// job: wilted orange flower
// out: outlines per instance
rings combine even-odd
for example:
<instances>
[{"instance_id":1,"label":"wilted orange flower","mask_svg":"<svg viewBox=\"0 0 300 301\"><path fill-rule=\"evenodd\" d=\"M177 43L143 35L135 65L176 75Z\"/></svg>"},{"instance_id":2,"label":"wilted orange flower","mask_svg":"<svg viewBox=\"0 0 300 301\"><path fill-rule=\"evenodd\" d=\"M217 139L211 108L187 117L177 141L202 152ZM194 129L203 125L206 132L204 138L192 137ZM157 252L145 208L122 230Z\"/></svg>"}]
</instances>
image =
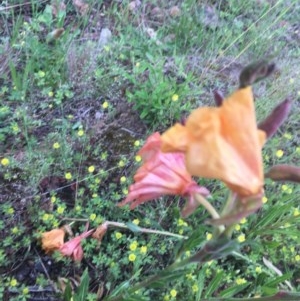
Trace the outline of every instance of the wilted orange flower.
<instances>
[{"instance_id":1,"label":"wilted orange flower","mask_svg":"<svg viewBox=\"0 0 300 301\"><path fill-rule=\"evenodd\" d=\"M261 151L262 146L265 140L265 133L257 129L252 91L251 87L250 86L238 90L225 100L220 107L205 107L194 110L188 118L185 125L177 124L165 132L162 136L162 151L167 152L183 152L185 155L187 170L193 175L208 178L214 178L219 179L225 183L230 189L242 197L248 197L261 193L263 188L263 171Z\"/></svg>"},{"instance_id":2,"label":"wilted orange flower","mask_svg":"<svg viewBox=\"0 0 300 301\"><path fill-rule=\"evenodd\" d=\"M182 213L185 217L186 216L194 211L198 204L193 195L197 193L207 196L209 192L206 188L198 186L186 169L185 165L184 154L180 153L171 153L169 154L160 152L161 142L160 134L156 132L149 137L142 149L137 153L143 158L143 164L137 171L134 177L135 183L130 186L128 197L119 204L120 207L131 202L130 209L134 209L137 206L145 202L159 197L165 195L180 195L189 197L187 205Z\"/></svg>"},{"instance_id":3,"label":"wilted orange flower","mask_svg":"<svg viewBox=\"0 0 300 301\"><path fill-rule=\"evenodd\" d=\"M59 248L60 253L65 256L71 257L76 261L81 261L83 257L83 250L81 244L81 240L91 235L91 234L94 230L95 229L90 229L92 230L87 231L65 243Z\"/></svg>"},{"instance_id":4,"label":"wilted orange flower","mask_svg":"<svg viewBox=\"0 0 300 301\"><path fill-rule=\"evenodd\" d=\"M42 236L42 249L45 250L46 253L50 253L54 251L59 249L64 243L64 240L65 232L63 228L59 229L54 229L48 232L43 233Z\"/></svg>"}]
</instances>

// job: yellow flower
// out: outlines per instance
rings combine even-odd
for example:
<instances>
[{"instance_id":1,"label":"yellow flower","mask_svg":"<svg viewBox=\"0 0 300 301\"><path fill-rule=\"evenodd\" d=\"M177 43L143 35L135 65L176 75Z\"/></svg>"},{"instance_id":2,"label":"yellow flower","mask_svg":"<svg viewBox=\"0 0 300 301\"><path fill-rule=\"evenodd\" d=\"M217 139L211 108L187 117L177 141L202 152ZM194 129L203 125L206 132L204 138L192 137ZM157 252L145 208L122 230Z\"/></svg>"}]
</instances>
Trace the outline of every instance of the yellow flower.
<instances>
[{"instance_id":1,"label":"yellow flower","mask_svg":"<svg viewBox=\"0 0 300 301\"><path fill-rule=\"evenodd\" d=\"M176 94L174 94L172 97L172 101L176 102L177 100L178 102L179 96Z\"/></svg>"},{"instance_id":2,"label":"yellow flower","mask_svg":"<svg viewBox=\"0 0 300 301\"><path fill-rule=\"evenodd\" d=\"M295 208L293 212L293 216L296 217L300 215L300 210L297 208Z\"/></svg>"},{"instance_id":3,"label":"yellow flower","mask_svg":"<svg viewBox=\"0 0 300 301\"><path fill-rule=\"evenodd\" d=\"M58 214L63 214L64 210L65 210L65 208L61 206L59 206L56 211L57 211Z\"/></svg>"},{"instance_id":4,"label":"yellow flower","mask_svg":"<svg viewBox=\"0 0 300 301\"><path fill-rule=\"evenodd\" d=\"M147 252L147 246L141 246L140 249L140 253L142 254L146 254Z\"/></svg>"},{"instance_id":5,"label":"yellow flower","mask_svg":"<svg viewBox=\"0 0 300 301\"><path fill-rule=\"evenodd\" d=\"M16 287L18 285L18 281L14 278L12 278L10 282L10 286L12 287Z\"/></svg>"},{"instance_id":6,"label":"yellow flower","mask_svg":"<svg viewBox=\"0 0 300 301\"><path fill-rule=\"evenodd\" d=\"M268 202L268 199L265 195L262 199L262 201L264 204Z\"/></svg>"},{"instance_id":7,"label":"yellow flower","mask_svg":"<svg viewBox=\"0 0 300 301\"><path fill-rule=\"evenodd\" d=\"M134 223L132 224L139 225L140 222L139 219L135 219L131 222Z\"/></svg>"},{"instance_id":8,"label":"yellow flower","mask_svg":"<svg viewBox=\"0 0 300 301\"><path fill-rule=\"evenodd\" d=\"M17 234L19 231L18 227L13 227L11 230L11 231L13 234Z\"/></svg>"},{"instance_id":9,"label":"yellow flower","mask_svg":"<svg viewBox=\"0 0 300 301\"><path fill-rule=\"evenodd\" d=\"M95 169L95 167L93 165L88 167L88 171L89 173L93 173Z\"/></svg>"},{"instance_id":10,"label":"yellow flower","mask_svg":"<svg viewBox=\"0 0 300 301\"><path fill-rule=\"evenodd\" d=\"M90 215L90 220L93 221L96 219L96 215L97 214L93 213Z\"/></svg>"},{"instance_id":11,"label":"yellow flower","mask_svg":"<svg viewBox=\"0 0 300 301\"><path fill-rule=\"evenodd\" d=\"M235 230L238 231L242 228L241 227L238 223L236 226L235 224Z\"/></svg>"},{"instance_id":12,"label":"yellow flower","mask_svg":"<svg viewBox=\"0 0 300 301\"><path fill-rule=\"evenodd\" d=\"M84 132L81 128L77 133L78 136L80 137L84 135Z\"/></svg>"},{"instance_id":13,"label":"yellow flower","mask_svg":"<svg viewBox=\"0 0 300 301\"><path fill-rule=\"evenodd\" d=\"M124 161L122 160L120 160L118 164L119 167L124 167L125 165Z\"/></svg>"},{"instance_id":14,"label":"yellow flower","mask_svg":"<svg viewBox=\"0 0 300 301\"><path fill-rule=\"evenodd\" d=\"M242 285L240 284L245 284L247 281L243 278L237 278L235 282L237 283L235 284Z\"/></svg>"},{"instance_id":15,"label":"yellow flower","mask_svg":"<svg viewBox=\"0 0 300 301\"><path fill-rule=\"evenodd\" d=\"M284 152L283 150L277 150L276 155L279 159L280 158L283 156Z\"/></svg>"},{"instance_id":16,"label":"yellow flower","mask_svg":"<svg viewBox=\"0 0 300 301\"><path fill-rule=\"evenodd\" d=\"M292 84L296 81L294 80L296 79L292 78L288 81Z\"/></svg>"},{"instance_id":17,"label":"yellow flower","mask_svg":"<svg viewBox=\"0 0 300 301\"><path fill-rule=\"evenodd\" d=\"M262 272L262 268L258 266L258 267L255 268L255 272L259 274Z\"/></svg>"},{"instance_id":18,"label":"yellow flower","mask_svg":"<svg viewBox=\"0 0 300 301\"><path fill-rule=\"evenodd\" d=\"M137 155L135 157L135 161L138 162L140 162L142 160L141 156Z\"/></svg>"},{"instance_id":19,"label":"yellow flower","mask_svg":"<svg viewBox=\"0 0 300 301\"><path fill-rule=\"evenodd\" d=\"M134 146L138 147L139 145L140 147L140 142L141 141L137 140L134 142Z\"/></svg>"},{"instance_id":20,"label":"yellow flower","mask_svg":"<svg viewBox=\"0 0 300 301\"><path fill-rule=\"evenodd\" d=\"M289 140L292 139L292 135L290 133L286 133L285 132L284 137Z\"/></svg>"},{"instance_id":21,"label":"yellow flower","mask_svg":"<svg viewBox=\"0 0 300 301\"><path fill-rule=\"evenodd\" d=\"M10 207L9 209L8 207L7 213L12 215L15 211L14 208Z\"/></svg>"},{"instance_id":22,"label":"yellow flower","mask_svg":"<svg viewBox=\"0 0 300 301\"><path fill-rule=\"evenodd\" d=\"M135 65L137 68L140 67L140 62L137 62Z\"/></svg>"},{"instance_id":23,"label":"yellow flower","mask_svg":"<svg viewBox=\"0 0 300 301\"><path fill-rule=\"evenodd\" d=\"M246 218L242 218L240 222L240 224L244 224L248 221L247 220Z\"/></svg>"},{"instance_id":24,"label":"yellow flower","mask_svg":"<svg viewBox=\"0 0 300 301\"><path fill-rule=\"evenodd\" d=\"M242 243L243 242L246 240L245 235L246 234L242 234L238 236L237 239L238 241Z\"/></svg>"},{"instance_id":25,"label":"yellow flower","mask_svg":"<svg viewBox=\"0 0 300 301\"><path fill-rule=\"evenodd\" d=\"M115 236L118 241L122 236L122 233L118 232L117 233L116 231Z\"/></svg>"},{"instance_id":26,"label":"yellow flower","mask_svg":"<svg viewBox=\"0 0 300 301\"><path fill-rule=\"evenodd\" d=\"M109 104L106 100L102 105L103 110L104 109L108 108Z\"/></svg>"},{"instance_id":27,"label":"yellow flower","mask_svg":"<svg viewBox=\"0 0 300 301\"><path fill-rule=\"evenodd\" d=\"M169 301L170 300L170 296L169 295L165 295L163 299L165 301Z\"/></svg>"},{"instance_id":28,"label":"yellow flower","mask_svg":"<svg viewBox=\"0 0 300 301\"><path fill-rule=\"evenodd\" d=\"M295 261L298 262L300 261L300 255L298 253L295 257Z\"/></svg>"},{"instance_id":29,"label":"yellow flower","mask_svg":"<svg viewBox=\"0 0 300 301\"><path fill-rule=\"evenodd\" d=\"M131 243L129 247L131 251L135 251L137 249L137 245L138 245L137 241L135 241Z\"/></svg>"},{"instance_id":30,"label":"yellow flower","mask_svg":"<svg viewBox=\"0 0 300 301\"><path fill-rule=\"evenodd\" d=\"M195 284L192 286L192 290L195 294L199 289L199 288L197 284Z\"/></svg>"},{"instance_id":31,"label":"yellow flower","mask_svg":"<svg viewBox=\"0 0 300 301\"><path fill-rule=\"evenodd\" d=\"M132 253L128 256L129 261L133 262L134 261L136 260L136 255Z\"/></svg>"},{"instance_id":32,"label":"yellow flower","mask_svg":"<svg viewBox=\"0 0 300 301\"><path fill-rule=\"evenodd\" d=\"M56 197L54 196L53 195L50 199L52 203L55 203L56 201Z\"/></svg>"},{"instance_id":33,"label":"yellow flower","mask_svg":"<svg viewBox=\"0 0 300 301\"><path fill-rule=\"evenodd\" d=\"M174 289L173 288L170 292L171 297L175 298L177 294L177 291Z\"/></svg>"},{"instance_id":34,"label":"yellow flower","mask_svg":"<svg viewBox=\"0 0 300 301\"><path fill-rule=\"evenodd\" d=\"M68 180L72 179L72 174L69 172L68 171L65 175L65 178Z\"/></svg>"},{"instance_id":35,"label":"yellow flower","mask_svg":"<svg viewBox=\"0 0 300 301\"><path fill-rule=\"evenodd\" d=\"M41 70L38 72L38 76L42 78L45 77L45 72Z\"/></svg>"},{"instance_id":36,"label":"yellow flower","mask_svg":"<svg viewBox=\"0 0 300 301\"><path fill-rule=\"evenodd\" d=\"M126 182L126 177L124 176L123 175L120 179L121 184L122 183Z\"/></svg>"},{"instance_id":37,"label":"yellow flower","mask_svg":"<svg viewBox=\"0 0 300 301\"><path fill-rule=\"evenodd\" d=\"M110 51L110 47L106 45L105 47L104 45L104 49L107 53L108 52Z\"/></svg>"},{"instance_id":38,"label":"yellow flower","mask_svg":"<svg viewBox=\"0 0 300 301\"><path fill-rule=\"evenodd\" d=\"M60 144L57 142L56 141L53 145L54 150L55 149L59 149L60 148Z\"/></svg>"},{"instance_id":39,"label":"yellow flower","mask_svg":"<svg viewBox=\"0 0 300 301\"><path fill-rule=\"evenodd\" d=\"M186 226L184 227L188 226L187 221L186 223L183 219L179 218L178 220L178 224L177 222L178 226Z\"/></svg>"},{"instance_id":40,"label":"yellow flower","mask_svg":"<svg viewBox=\"0 0 300 301\"><path fill-rule=\"evenodd\" d=\"M23 295L27 295L29 293L29 289L26 287L24 287L22 291Z\"/></svg>"},{"instance_id":41,"label":"yellow flower","mask_svg":"<svg viewBox=\"0 0 300 301\"><path fill-rule=\"evenodd\" d=\"M182 230L184 229L181 229L177 232L181 235L182 235L184 231Z\"/></svg>"},{"instance_id":42,"label":"yellow flower","mask_svg":"<svg viewBox=\"0 0 300 301\"><path fill-rule=\"evenodd\" d=\"M124 188L122 191L124 195L127 195L128 193L128 189Z\"/></svg>"},{"instance_id":43,"label":"yellow flower","mask_svg":"<svg viewBox=\"0 0 300 301\"><path fill-rule=\"evenodd\" d=\"M54 93L51 91L49 91L48 94L49 97L53 97Z\"/></svg>"},{"instance_id":44,"label":"yellow flower","mask_svg":"<svg viewBox=\"0 0 300 301\"><path fill-rule=\"evenodd\" d=\"M287 191L288 190L288 186L284 184L284 186L283 184L281 188L282 190L283 191Z\"/></svg>"},{"instance_id":45,"label":"yellow flower","mask_svg":"<svg viewBox=\"0 0 300 301\"><path fill-rule=\"evenodd\" d=\"M10 162L8 158L3 158L1 161L1 165L5 166L9 165Z\"/></svg>"},{"instance_id":46,"label":"yellow flower","mask_svg":"<svg viewBox=\"0 0 300 301\"><path fill-rule=\"evenodd\" d=\"M42 221L47 221L49 218L49 214L45 213L42 218L44 220Z\"/></svg>"},{"instance_id":47,"label":"yellow flower","mask_svg":"<svg viewBox=\"0 0 300 301\"><path fill-rule=\"evenodd\" d=\"M206 240L211 240L212 238L212 234L211 233L207 233L206 236Z\"/></svg>"}]
</instances>

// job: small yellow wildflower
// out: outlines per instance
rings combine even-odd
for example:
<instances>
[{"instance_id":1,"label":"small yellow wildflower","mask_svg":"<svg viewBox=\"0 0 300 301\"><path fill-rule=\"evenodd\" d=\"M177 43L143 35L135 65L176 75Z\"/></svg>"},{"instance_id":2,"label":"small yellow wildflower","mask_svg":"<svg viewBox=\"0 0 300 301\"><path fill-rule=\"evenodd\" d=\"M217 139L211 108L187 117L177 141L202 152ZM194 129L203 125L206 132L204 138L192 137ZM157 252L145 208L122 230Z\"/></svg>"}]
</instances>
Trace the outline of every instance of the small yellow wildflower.
<instances>
[{"instance_id":1,"label":"small yellow wildflower","mask_svg":"<svg viewBox=\"0 0 300 301\"><path fill-rule=\"evenodd\" d=\"M106 46L103 47L106 52L109 52L110 51L110 47L106 45Z\"/></svg>"},{"instance_id":2,"label":"small yellow wildflower","mask_svg":"<svg viewBox=\"0 0 300 301\"><path fill-rule=\"evenodd\" d=\"M127 195L128 193L128 189L124 188L122 191L124 195Z\"/></svg>"},{"instance_id":3,"label":"small yellow wildflower","mask_svg":"<svg viewBox=\"0 0 300 301\"><path fill-rule=\"evenodd\" d=\"M262 199L262 201L264 204L268 202L268 199L265 195Z\"/></svg>"},{"instance_id":4,"label":"small yellow wildflower","mask_svg":"<svg viewBox=\"0 0 300 301\"><path fill-rule=\"evenodd\" d=\"M191 273L185 275L188 280L193 280L194 278L193 274Z\"/></svg>"},{"instance_id":5,"label":"small yellow wildflower","mask_svg":"<svg viewBox=\"0 0 300 301\"><path fill-rule=\"evenodd\" d=\"M178 224L177 222L178 226L186 226L184 227L188 226L187 222L180 218L178 220Z\"/></svg>"},{"instance_id":6,"label":"small yellow wildflower","mask_svg":"<svg viewBox=\"0 0 300 301\"><path fill-rule=\"evenodd\" d=\"M142 160L141 156L137 155L135 157L135 161L138 162L140 162Z\"/></svg>"},{"instance_id":7,"label":"small yellow wildflower","mask_svg":"<svg viewBox=\"0 0 300 301\"><path fill-rule=\"evenodd\" d=\"M237 239L240 243L244 242L246 240L245 235L246 234L242 234L238 236Z\"/></svg>"},{"instance_id":8,"label":"small yellow wildflower","mask_svg":"<svg viewBox=\"0 0 300 301\"><path fill-rule=\"evenodd\" d=\"M42 218L43 221L45 221L49 220L49 214L45 213Z\"/></svg>"},{"instance_id":9,"label":"small yellow wildflower","mask_svg":"<svg viewBox=\"0 0 300 301\"><path fill-rule=\"evenodd\" d=\"M284 185L281 186L282 191L287 191L289 187L288 186L284 184Z\"/></svg>"},{"instance_id":10,"label":"small yellow wildflower","mask_svg":"<svg viewBox=\"0 0 300 301\"><path fill-rule=\"evenodd\" d=\"M141 141L137 140L134 142L134 146L138 147L139 145L140 147L140 142Z\"/></svg>"},{"instance_id":11,"label":"small yellow wildflower","mask_svg":"<svg viewBox=\"0 0 300 301\"><path fill-rule=\"evenodd\" d=\"M96 219L96 215L97 214L93 213L91 214L89 219L92 221L94 221Z\"/></svg>"},{"instance_id":12,"label":"small yellow wildflower","mask_svg":"<svg viewBox=\"0 0 300 301\"><path fill-rule=\"evenodd\" d=\"M134 261L136 260L136 255L132 253L128 256L129 261L133 262Z\"/></svg>"},{"instance_id":13,"label":"small yellow wildflower","mask_svg":"<svg viewBox=\"0 0 300 301\"><path fill-rule=\"evenodd\" d=\"M288 188L286 192L288 193L286 194L292 194L293 190L292 188Z\"/></svg>"},{"instance_id":14,"label":"small yellow wildflower","mask_svg":"<svg viewBox=\"0 0 300 301\"><path fill-rule=\"evenodd\" d=\"M79 131L78 129L77 135L80 137L84 135L84 132L81 128Z\"/></svg>"},{"instance_id":15,"label":"small yellow wildflower","mask_svg":"<svg viewBox=\"0 0 300 301\"><path fill-rule=\"evenodd\" d=\"M58 214L63 214L64 210L65 210L65 208L61 206L59 206L56 211L57 211Z\"/></svg>"},{"instance_id":16,"label":"small yellow wildflower","mask_svg":"<svg viewBox=\"0 0 300 301\"><path fill-rule=\"evenodd\" d=\"M135 219L131 222L134 223L132 224L139 225L140 222L139 219Z\"/></svg>"},{"instance_id":17,"label":"small yellow wildflower","mask_svg":"<svg viewBox=\"0 0 300 301\"><path fill-rule=\"evenodd\" d=\"M184 231L185 230L181 229L177 232L181 235L182 235Z\"/></svg>"},{"instance_id":18,"label":"small yellow wildflower","mask_svg":"<svg viewBox=\"0 0 300 301\"><path fill-rule=\"evenodd\" d=\"M195 284L192 286L192 290L195 294L199 289L199 288L197 284Z\"/></svg>"},{"instance_id":19,"label":"small yellow wildflower","mask_svg":"<svg viewBox=\"0 0 300 301\"><path fill-rule=\"evenodd\" d=\"M38 76L42 78L45 77L45 72L41 70L38 72Z\"/></svg>"},{"instance_id":20,"label":"small yellow wildflower","mask_svg":"<svg viewBox=\"0 0 300 301\"><path fill-rule=\"evenodd\" d=\"M147 246L141 246L140 249L140 253L142 254L146 254L147 252Z\"/></svg>"},{"instance_id":21,"label":"small yellow wildflower","mask_svg":"<svg viewBox=\"0 0 300 301\"><path fill-rule=\"evenodd\" d=\"M10 282L10 286L12 287L16 287L18 285L18 281L14 278L12 278Z\"/></svg>"},{"instance_id":22,"label":"small yellow wildflower","mask_svg":"<svg viewBox=\"0 0 300 301\"><path fill-rule=\"evenodd\" d=\"M300 210L297 208L295 208L293 212L293 216L296 217L300 215Z\"/></svg>"},{"instance_id":23,"label":"small yellow wildflower","mask_svg":"<svg viewBox=\"0 0 300 301\"><path fill-rule=\"evenodd\" d=\"M245 284L247 281L243 278L237 278L235 282L237 283L235 284L242 285L240 284Z\"/></svg>"},{"instance_id":24,"label":"small yellow wildflower","mask_svg":"<svg viewBox=\"0 0 300 301\"><path fill-rule=\"evenodd\" d=\"M138 245L137 241L132 242L129 247L129 248L131 251L135 251L136 250Z\"/></svg>"},{"instance_id":25,"label":"small yellow wildflower","mask_svg":"<svg viewBox=\"0 0 300 301\"><path fill-rule=\"evenodd\" d=\"M81 210L81 206L77 205L75 208L76 211L80 211Z\"/></svg>"},{"instance_id":26,"label":"small yellow wildflower","mask_svg":"<svg viewBox=\"0 0 300 301\"><path fill-rule=\"evenodd\" d=\"M13 234L17 234L19 231L18 227L13 227L11 230L11 231Z\"/></svg>"},{"instance_id":27,"label":"small yellow wildflower","mask_svg":"<svg viewBox=\"0 0 300 301\"><path fill-rule=\"evenodd\" d=\"M102 105L102 106L103 109L107 109L109 105L109 104L106 100Z\"/></svg>"},{"instance_id":28,"label":"small yellow wildflower","mask_svg":"<svg viewBox=\"0 0 300 301\"><path fill-rule=\"evenodd\" d=\"M300 255L298 253L295 257L295 261L298 262L300 261Z\"/></svg>"},{"instance_id":29,"label":"small yellow wildflower","mask_svg":"<svg viewBox=\"0 0 300 301\"><path fill-rule=\"evenodd\" d=\"M24 287L22 291L23 295L27 295L29 292L29 291L28 287Z\"/></svg>"},{"instance_id":30,"label":"small yellow wildflower","mask_svg":"<svg viewBox=\"0 0 300 301\"><path fill-rule=\"evenodd\" d=\"M92 198L97 198L98 196L98 194L97 193L93 193L92 196Z\"/></svg>"},{"instance_id":31,"label":"small yellow wildflower","mask_svg":"<svg viewBox=\"0 0 300 301\"><path fill-rule=\"evenodd\" d=\"M96 168L92 165L88 167L88 171L89 173L93 173L95 169Z\"/></svg>"},{"instance_id":32,"label":"small yellow wildflower","mask_svg":"<svg viewBox=\"0 0 300 301\"><path fill-rule=\"evenodd\" d=\"M212 234L211 233L207 233L206 236L206 240L211 240L212 238Z\"/></svg>"},{"instance_id":33,"label":"small yellow wildflower","mask_svg":"<svg viewBox=\"0 0 300 301\"><path fill-rule=\"evenodd\" d=\"M258 267L255 268L255 272L258 274L260 274L262 272L262 268L258 266Z\"/></svg>"},{"instance_id":34,"label":"small yellow wildflower","mask_svg":"<svg viewBox=\"0 0 300 301\"><path fill-rule=\"evenodd\" d=\"M55 196L51 196L50 201L53 203L57 202L56 201L56 197Z\"/></svg>"},{"instance_id":35,"label":"small yellow wildflower","mask_svg":"<svg viewBox=\"0 0 300 301\"><path fill-rule=\"evenodd\" d=\"M185 253L185 254L188 258L191 254L191 251L187 250Z\"/></svg>"},{"instance_id":36,"label":"small yellow wildflower","mask_svg":"<svg viewBox=\"0 0 300 301\"><path fill-rule=\"evenodd\" d=\"M124 167L125 166L125 162L122 160L120 160L118 164L119 167Z\"/></svg>"},{"instance_id":37,"label":"small yellow wildflower","mask_svg":"<svg viewBox=\"0 0 300 301\"><path fill-rule=\"evenodd\" d=\"M65 175L65 178L68 180L72 179L72 174L69 172L68 171Z\"/></svg>"},{"instance_id":38,"label":"small yellow wildflower","mask_svg":"<svg viewBox=\"0 0 300 301\"><path fill-rule=\"evenodd\" d=\"M177 293L178 292L174 289L173 288L170 292L171 297L174 298L176 297Z\"/></svg>"},{"instance_id":39,"label":"small yellow wildflower","mask_svg":"<svg viewBox=\"0 0 300 301\"><path fill-rule=\"evenodd\" d=\"M238 231L242 228L241 227L238 223L236 226L235 224L235 230Z\"/></svg>"},{"instance_id":40,"label":"small yellow wildflower","mask_svg":"<svg viewBox=\"0 0 300 301\"><path fill-rule=\"evenodd\" d=\"M116 231L115 236L118 241L122 236L122 233L118 232L117 233Z\"/></svg>"},{"instance_id":41,"label":"small yellow wildflower","mask_svg":"<svg viewBox=\"0 0 300 301\"><path fill-rule=\"evenodd\" d=\"M14 208L10 207L9 209L8 207L7 213L12 215L12 213L13 215L15 211Z\"/></svg>"},{"instance_id":42,"label":"small yellow wildflower","mask_svg":"<svg viewBox=\"0 0 300 301\"><path fill-rule=\"evenodd\" d=\"M283 156L284 152L283 150L277 150L276 155L279 159L280 158Z\"/></svg>"},{"instance_id":43,"label":"small yellow wildflower","mask_svg":"<svg viewBox=\"0 0 300 301\"><path fill-rule=\"evenodd\" d=\"M1 165L5 166L9 165L10 162L8 158L3 158L1 161Z\"/></svg>"},{"instance_id":44,"label":"small yellow wildflower","mask_svg":"<svg viewBox=\"0 0 300 301\"><path fill-rule=\"evenodd\" d=\"M126 182L126 177L124 176L123 175L120 179L121 184L122 183Z\"/></svg>"},{"instance_id":45,"label":"small yellow wildflower","mask_svg":"<svg viewBox=\"0 0 300 301\"><path fill-rule=\"evenodd\" d=\"M174 94L172 97L172 101L176 102L177 100L178 102L179 96L176 94Z\"/></svg>"},{"instance_id":46,"label":"small yellow wildflower","mask_svg":"<svg viewBox=\"0 0 300 301\"><path fill-rule=\"evenodd\" d=\"M294 80L296 79L292 78L288 81L292 84L296 81Z\"/></svg>"},{"instance_id":47,"label":"small yellow wildflower","mask_svg":"<svg viewBox=\"0 0 300 301\"><path fill-rule=\"evenodd\" d=\"M292 135L290 133L286 133L285 132L284 137L289 140L292 139Z\"/></svg>"},{"instance_id":48,"label":"small yellow wildflower","mask_svg":"<svg viewBox=\"0 0 300 301\"><path fill-rule=\"evenodd\" d=\"M242 218L240 221L240 224L244 224L248 221L247 220L246 218Z\"/></svg>"},{"instance_id":49,"label":"small yellow wildflower","mask_svg":"<svg viewBox=\"0 0 300 301\"><path fill-rule=\"evenodd\" d=\"M169 295L165 295L163 298L164 301L169 301L170 300L170 296Z\"/></svg>"},{"instance_id":50,"label":"small yellow wildflower","mask_svg":"<svg viewBox=\"0 0 300 301\"><path fill-rule=\"evenodd\" d=\"M54 150L55 149L59 149L60 148L60 144L57 142L56 141L53 145Z\"/></svg>"},{"instance_id":51,"label":"small yellow wildflower","mask_svg":"<svg viewBox=\"0 0 300 301\"><path fill-rule=\"evenodd\" d=\"M49 91L48 94L49 97L53 97L54 93L51 91Z\"/></svg>"},{"instance_id":52,"label":"small yellow wildflower","mask_svg":"<svg viewBox=\"0 0 300 301\"><path fill-rule=\"evenodd\" d=\"M140 62L137 62L135 65L135 67L138 67L136 68L140 67Z\"/></svg>"}]
</instances>

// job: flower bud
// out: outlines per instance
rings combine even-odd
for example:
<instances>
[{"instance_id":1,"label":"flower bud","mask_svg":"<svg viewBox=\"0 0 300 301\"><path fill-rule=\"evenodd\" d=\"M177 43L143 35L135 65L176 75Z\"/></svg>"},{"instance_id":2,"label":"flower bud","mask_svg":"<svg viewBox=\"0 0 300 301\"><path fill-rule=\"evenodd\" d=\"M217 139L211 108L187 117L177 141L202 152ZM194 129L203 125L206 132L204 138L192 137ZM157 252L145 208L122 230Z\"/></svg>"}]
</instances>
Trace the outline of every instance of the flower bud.
<instances>
[{"instance_id":1,"label":"flower bud","mask_svg":"<svg viewBox=\"0 0 300 301\"><path fill-rule=\"evenodd\" d=\"M268 138L272 137L284 121L288 115L290 111L291 107L291 102L288 98L274 108L270 115L258 125L258 128L266 133L267 137Z\"/></svg>"},{"instance_id":2,"label":"flower bud","mask_svg":"<svg viewBox=\"0 0 300 301\"><path fill-rule=\"evenodd\" d=\"M288 165L276 165L272 167L265 175L266 178L269 178L275 181L290 181L300 183L300 167Z\"/></svg>"}]
</instances>

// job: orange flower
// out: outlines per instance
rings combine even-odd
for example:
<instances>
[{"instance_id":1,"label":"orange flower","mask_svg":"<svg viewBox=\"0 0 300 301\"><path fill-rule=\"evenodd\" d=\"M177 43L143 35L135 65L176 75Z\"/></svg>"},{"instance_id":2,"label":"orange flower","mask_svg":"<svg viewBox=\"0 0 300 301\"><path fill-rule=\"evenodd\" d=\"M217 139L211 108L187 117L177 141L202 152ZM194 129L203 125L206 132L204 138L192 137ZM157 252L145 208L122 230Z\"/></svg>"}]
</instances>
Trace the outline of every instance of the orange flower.
<instances>
[{"instance_id":1,"label":"orange flower","mask_svg":"<svg viewBox=\"0 0 300 301\"><path fill-rule=\"evenodd\" d=\"M138 153L142 158L144 163L137 171L134 177L135 183L130 186L128 197L117 206L123 206L126 204L131 203L130 209L133 209L137 206L145 202L159 197L165 195L180 195L189 197L188 202L182 213L185 216L191 214L199 204L197 202L194 198L194 194L197 193L207 196L209 192L206 188L198 186L186 169L185 165L184 154L180 153L174 153L168 154L160 152L161 142L160 134L156 132L149 137L142 149Z\"/></svg>"},{"instance_id":2,"label":"orange flower","mask_svg":"<svg viewBox=\"0 0 300 301\"><path fill-rule=\"evenodd\" d=\"M77 261L81 261L83 257L83 250L81 244L81 240L91 235L91 234L94 230L95 229L90 229L92 230L86 231L80 235L63 244L59 249L62 255L71 257L75 260Z\"/></svg>"},{"instance_id":3,"label":"orange flower","mask_svg":"<svg viewBox=\"0 0 300 301\"><path fill-rule=\"evenodd\" d=\"M42 249L45 250L46 253L50 253L54 251L59 249L64 243L64 237L65 233L64 229L60 228L62 229L54 229L48 232L43 233L42 236Z\"/></svg>"},{"instance_id":4,"label":"orange flower","mask_svg":"<svg viewBox=\"0 0 300 301\"><path fill-rule=\"evenodd\" d=\"M193 175L208 178L214 178L219 179L225 183L231 190L235 192L241 197L248 197L262 193L264 179L261 153L261 149L266 137L264 132L257 129L252 91L250 86L238 90L225 100L220 107L215 108L211 107L205 107L194 110L188 118L185 125L177 124L165 132L162 136L162 151L167 152L183 152L185 155L187 170Z\"/></svg>"}]
</instances>

